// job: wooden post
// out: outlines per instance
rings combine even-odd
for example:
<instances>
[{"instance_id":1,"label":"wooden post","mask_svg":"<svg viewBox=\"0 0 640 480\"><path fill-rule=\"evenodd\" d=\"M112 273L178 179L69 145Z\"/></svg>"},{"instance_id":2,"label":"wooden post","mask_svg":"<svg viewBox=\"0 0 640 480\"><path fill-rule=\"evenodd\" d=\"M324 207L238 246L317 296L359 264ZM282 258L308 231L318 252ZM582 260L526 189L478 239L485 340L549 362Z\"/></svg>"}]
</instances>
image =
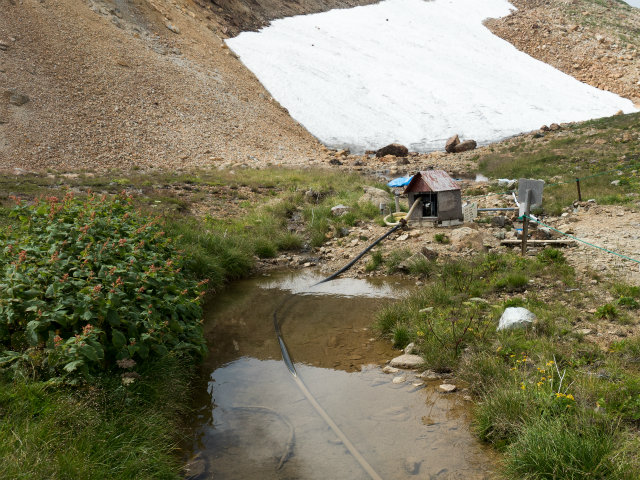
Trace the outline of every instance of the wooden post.
<instances>
[{"instance_id":1,"label":"wooden post","mask_svg":"<svg viewBox=\"0 0 640 480\"><path fill-rule=\"evenodd\" d=\"M523 223L522 235L521 254L522 256L526 255L527 245L528 230L530 210L531 203L532 191L527 189L525 200L524 214Z\"/></svg>"},{"instance_id":2,"label":"wooden post","mask_svg":"<svg viewBox=\"0 0 640 480\"><path fill-rule=\"evenodd\" d=\"M580 183L580 179L578 178L576 178L577 189L578 197L578 201L582 202L581 192Z\"/></svg>"}]
</instances>

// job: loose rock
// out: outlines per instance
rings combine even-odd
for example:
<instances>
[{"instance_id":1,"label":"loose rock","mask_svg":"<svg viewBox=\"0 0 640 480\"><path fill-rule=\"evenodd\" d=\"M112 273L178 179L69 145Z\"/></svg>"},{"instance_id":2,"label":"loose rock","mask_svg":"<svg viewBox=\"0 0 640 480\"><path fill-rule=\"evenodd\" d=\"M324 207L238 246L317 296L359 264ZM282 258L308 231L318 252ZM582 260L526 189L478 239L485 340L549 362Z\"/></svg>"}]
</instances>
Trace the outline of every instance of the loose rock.
<instances>
[{"instance_id":1,"label":"loose rock","mask_svg":"<svg viewBox=\"0 0 640 480\"><path fill-rule=\"evenodd\" d=\"M417 367L424 363L422 356L410 354L405 354L397 357L391 360L389 364L391 367L412 369Z\"/></svg>"},{"instance_id":2,"label":"loose rock","mask_svg":"<svg viewBox=\"0 0 640 480\"><path fill-rule=\"evenodd\" d=\"M518 328L524 328L530 326L536 318L534 314L525 308L521 307L507 307L501 317L497 329L498 331L502 330Z\"/></svg>"},{"instance_id":3,"label":"loose rock","mask_svg":"<svg viewBox=\"0 0 640 480\"><path fill-rule=\"evenodd\" d=\"M428 260L422 253L418 252L401 262L398 266L398 269L405 271L409 271L412 266L421 262L427 262ZM406 351L405 351L405 353L411 353Z\"/></svg>"},{"instance_id":4,"label":"loose rock","mask_svg":"<svg viewBox=\"0 0 640 480\"><path fill-rule=\"evenodd\" d=\"M406 354L412 354L417 350L414 342L411 342L405 347L404 352Z\"/></svg>"},{"instance_id":5,"label":"loose rock","mask_svg":"<svg viewBox=\"0 0 640 480\"><path fill-rule=\"evenodd\" d=\"M364 189L364 194L358 199L358 204L363 205L361 204L371 203L377 207L379 207L381 203L388 204L390 200L388 192L378 188L367 186Z\"/></svg>"},{"instance_id":6,"label":"loose rock","mask_svg":"<svg viewBox=\"0 0 640 480\"><path fill-rule=\"evenodd\" d=\"M440 391L444 393L451 393L456 391L457 390L457 386L452 384L441 384L439 387Z\"/></svg>"},{"instance_id":7,"label":"loose rock","mask_svg":"<svg viewBox=\"0 0 640 480\"><path fill-rule=\"evenodd\" d=\"M445 145L445 151L448 153L453 153L455 148L460 142L459 136L456 134L448 139Z\"/></svg>"},{"instance_id":8,"label":"loose rock","mask_svg":"<svg viewBox=\"0 0 640 480\"><path fill-rule=\"evenodd\" d=\"M477 142L474 140L467 140L465 141L460 143L453 148L453 152L455 153L459 153L467 151L474 150L477 146Z\"/></svg>"},{"instance_id":9,"label":"loose rock","mask_svg":"<svg viewBox=\"0 0 640 480\"><path fill-rule=\"evenodd\" d=\"M408 155L408 148L403 145L394 143L381 148L376 151L376 157L380 158L387 155L391 155L397 157L404 157Z\"/></svg>"},{"instance_id":10,"label":"loose rock","mask_svg":"<svg viewBox=\"0 0 640 480\"><path fill-rule=\"evenodd\" d=\"M30 98L26 95L20 93L13 90L7 90L5 94L9 97L9 103L16 106L21 106L29 102Z\"/></svg>"},{"instance_id":11,"label":"loose rock","mask_svg":"<svg viewBox=\"0 0 640 480\"><path fill-rule=\"evenodd\" d=\"M397 368L395 368L390 366L386 366L382 369L383 373L390 374L394 374L399 372L400 370Z\"/></svg>"},{"instance_id":12,"label":"loose rock","mask_svg":"<svg viewBox=\"0 0 640 480\"><path fill-rule=\"evenodd\" d=\"M345 214L350 211L350 207L340 204L331 208L332 215L337 216L341 216Z\"/></svg>"}]
</instances>

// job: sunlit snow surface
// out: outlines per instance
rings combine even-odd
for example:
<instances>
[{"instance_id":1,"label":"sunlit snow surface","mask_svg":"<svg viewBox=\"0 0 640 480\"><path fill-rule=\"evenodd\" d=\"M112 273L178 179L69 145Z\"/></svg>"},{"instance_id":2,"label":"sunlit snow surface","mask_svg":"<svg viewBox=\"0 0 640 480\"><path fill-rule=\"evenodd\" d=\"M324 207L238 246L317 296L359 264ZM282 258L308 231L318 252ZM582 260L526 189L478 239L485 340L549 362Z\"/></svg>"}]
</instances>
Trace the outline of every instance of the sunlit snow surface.
<instances>
[{"instance_id":1,"label":"sunlit snow surface","mask_svg":"<svg viewBox=\"0 0 640 480\"><path fill-rule=\"evenodd\" d=\"M485 143L537 128L544 124L582 120L611 115L620 110L630 112L635 110L631 101L587 85L527 55L493 34L481 24L485 18L506 16L514 7L504 0L387 0L378 4L278 20L259 32L245 32L227 42L279 102L289 110L290 114L325 144L335 147L348 147L355 151L378 148L394 141L404 144L416 151L442 149L447 138L455 133Z\"/></svg>"}]
</instances>

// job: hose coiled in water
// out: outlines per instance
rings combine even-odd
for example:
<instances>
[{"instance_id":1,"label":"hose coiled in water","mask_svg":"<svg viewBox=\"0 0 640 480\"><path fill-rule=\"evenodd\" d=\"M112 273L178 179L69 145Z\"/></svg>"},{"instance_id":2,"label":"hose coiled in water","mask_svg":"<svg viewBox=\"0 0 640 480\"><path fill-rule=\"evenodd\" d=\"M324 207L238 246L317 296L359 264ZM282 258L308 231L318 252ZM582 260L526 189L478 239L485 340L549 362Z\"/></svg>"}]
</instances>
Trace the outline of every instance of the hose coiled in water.
<instances>
[{"instance_id":1,"label":"hose coiled in water","mask_svg":"<svg viewBox=\"0 0 640 480\"><path fill-rule=\"evenodd\" d=\"M278 312L295 294L292 293L279 304L274 311L273 316L274 328L285 364L301 391L317 412L329 426L360 465L365 470L372 480L382 480L382 479L356 448L348 438L318 402L306 386L296 371L295 366L292 360L283 337L278 319ZM322 280L308 287L307 290L321 284L334 280L340 275L348 270L364 256L368 252L394 232L406 225L406 221L403 218L399 223L384 234L367 247L346 265L336 272ZM407 216L408 218L418 202L415 203Z\"/></svg>"}]
</instances>

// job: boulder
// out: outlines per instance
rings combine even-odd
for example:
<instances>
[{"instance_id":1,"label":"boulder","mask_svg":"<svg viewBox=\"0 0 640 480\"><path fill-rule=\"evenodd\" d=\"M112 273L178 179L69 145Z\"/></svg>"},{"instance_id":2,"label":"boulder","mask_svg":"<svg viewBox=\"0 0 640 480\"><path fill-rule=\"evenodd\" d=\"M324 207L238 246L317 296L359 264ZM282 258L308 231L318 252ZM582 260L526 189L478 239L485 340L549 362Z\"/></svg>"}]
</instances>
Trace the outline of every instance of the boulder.
<instances>
[{"instance_id":1,"label":"boulder","mask_svg":"<svg viewBox=\"0 0 640 480\"><path fill-rule=\"evenodd\" d=\"M404 271L408 271L411 267L413 265L419 262L428 261L427 257L425 257L422 253L418 252L403 261L398 265L398 269Z\"/></svg>"},{"instance_id":2,"label":"boulder","mask_svg":"<svg viewBox=\"0 0 640 480\"><path fill-rule=\"evenodd\" d=\"M445 145L445 151L448 153L453 153L455 148L460 142L459 136L456 134L448 139Z\"/></svg>"},{"instance_id":3,"label":"boulder","mask_svg":"<svg viewBox=\"0 0 640 480\"><path fill-rule=\"evenodd\" d=\"M397 368L406 368L411 369L416 368L424 363L422 356L411 354L403 354L391 360L389 366Z\"/></svg>"},{"instance_id":4,"label":"boulder","mask_svg":"<svg viewBox=\"0 0 640 480\"><path fill-rule=\"evenodd\" d=\"M427 247L422 247L420 253L429 260L431 261L435 260L438 256L440 254L434 250L430 249Z\"/></svg>"},{"instance_id":5,"label":"boulder","mask_svg":"<svg viewBox=\"0 0 640 480\"><path fill-rule=\"evenodd\" d=\"M534 314L525 308L521 307L507 307L501 317L497 329L498 331L519 328L524 328L530 326L536 318Z\"/></svg>"},{"instance_id":6,"label":"boulder","mask_svg":"<svg viewBox=\"0 0 640 480\"><path fill-rule=\"evenodd\" d=\"M384 190L375 187L365 186L364 189L364 193L357 202L360 204L371 203L377 207L379 207L381 203L389 204L390 200L389 193Z\"/></svg>"},{"instance_id":7,"label":"boulder","mask_svg":"<svg viewBox=\"0 0 640 480\"><path fill-rule=\"evenodd\" d=\"M400 144L393 143L381 148L376 151L376 157L383 157L387 155L391 155L397 157L403 157L408 155L408 148Z\"/></svg>"},{"instance_id":8,"label":"boulder","mask_svg":"<svg viewBox=\"0 0 640 480\"><path fill-rule=\"evenodd\" d=\"M458 144L453 148L453 152L456 153L460 153L466 151L474 150L477 146L477 144L475 140L467 140Z\"/></svg>"},{"instance_id":9,"label":"boulder","mask_svg":"<svg viewBox=\"0 0 640 480\"><path fill-rule=\"evenodd\" d=\"M495 227L504 227L506 224L506 217L503 215L496 215L498 216L494 216L491 220L491 225Z\"/></svg>"},{"instance_id":10,"label":"boulder","mask_svg":"<svg viewBox=\"0 0 640 480\"><path fill-rule=\"evenodd\" d=\"M340 204L331 208L332 215L337 216L341 216L345 214L349 211L350 211L350 207Z\"/></svg>"},{"instance_id":11,"label":"boulder","mask_svg":"<svg viewBox=\"0 0 640 480\"><path fill-rule=\"evenodd\" d=\"M476 251L483 251L485 244L490 245L497 244L495 237L469 227L460 227L450 232L450 236L451 242L455 250L459 251L462 248L470 248Z\"/></svg>"}]
</instances>

